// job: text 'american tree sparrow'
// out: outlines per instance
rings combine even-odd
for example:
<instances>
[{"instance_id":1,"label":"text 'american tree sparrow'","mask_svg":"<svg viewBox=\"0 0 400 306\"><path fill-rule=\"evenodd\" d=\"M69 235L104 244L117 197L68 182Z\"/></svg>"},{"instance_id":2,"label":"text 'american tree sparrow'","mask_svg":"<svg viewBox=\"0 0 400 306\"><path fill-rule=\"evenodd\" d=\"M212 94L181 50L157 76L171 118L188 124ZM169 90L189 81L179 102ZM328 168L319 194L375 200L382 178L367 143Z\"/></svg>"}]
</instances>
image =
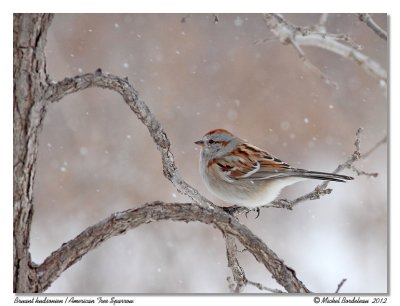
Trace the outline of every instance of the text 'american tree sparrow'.
<instances>
[{"instance_id":1,"label":"text 'american tree sparrow'","mask_svg":"<svg viewBox=\"0 0 400 306\"><path fill-rule=\"evenodd\" d=\"M292 167L288 164L276 158L267 152L246 142L224 129L216 129L206 133L202 139L194 143L202 147L200 157L200 173L208 189L219 198L231 205L244 206L248 208L256 208L271 202L277 197L283 188L306 179L315 179L342 182L353 179L352 177L336 174L304 170Z\"/></svg>"}]
</instances>

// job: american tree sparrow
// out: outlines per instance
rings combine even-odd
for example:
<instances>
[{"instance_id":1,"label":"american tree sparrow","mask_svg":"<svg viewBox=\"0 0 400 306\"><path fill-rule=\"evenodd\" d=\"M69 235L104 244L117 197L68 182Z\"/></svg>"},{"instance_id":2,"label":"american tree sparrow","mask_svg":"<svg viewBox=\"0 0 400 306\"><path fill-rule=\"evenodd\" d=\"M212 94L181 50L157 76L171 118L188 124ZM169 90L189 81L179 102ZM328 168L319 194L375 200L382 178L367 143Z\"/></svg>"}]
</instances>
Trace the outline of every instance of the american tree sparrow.
<instances>
[{"instance_id":1,"label":"american tree sparrow","mask_svg":"<svg viewBox=\"0 0 400 306\"><path fill-rule=\"evenodd\" d=\"M199 170L207 188L216 196L226 202L232 205L244 206L248 208L257 208L273 201L284 187L288 186L306 179L315 179L342 182L354 179L351 177L337 174L311 171L295 168L259 148L248 143L244 140L223 129L216 129L205 134L203 138L195 143L201 147Z\"/></svg>"}]
</instances>

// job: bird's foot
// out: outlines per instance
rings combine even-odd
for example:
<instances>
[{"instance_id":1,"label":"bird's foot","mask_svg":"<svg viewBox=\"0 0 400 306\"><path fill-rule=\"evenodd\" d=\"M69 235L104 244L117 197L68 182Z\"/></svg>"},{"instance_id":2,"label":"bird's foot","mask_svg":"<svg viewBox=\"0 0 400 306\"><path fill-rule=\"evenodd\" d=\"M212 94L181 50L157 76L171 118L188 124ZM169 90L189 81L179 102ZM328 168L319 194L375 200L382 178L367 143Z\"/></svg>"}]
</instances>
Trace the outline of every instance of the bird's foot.
<instances>
[{"instance_id":1,"label":"bird's foot","mask_svg":"<svg viewBox=\"0 0 400 306\"><path fill-rule=\"evenodd\" d=\"M257 214L258 215L254 218L257 219L259 217L260 213L260 208L258 207L256 208L255 208L251 210L248 210L245 214L247 219L247 217L249 212L251 211L255 211Z\"/></svg>"},{"instance_id":2,"label":"bird's foot","mask_svg":"<svg viewBox=\"0 0 400 306\"><path fill-rule=\"evenodd\" d=\"M222 207L223 210L229 214L233 216L235 216L242 208L242 207L234 205L235 206L226 207Z\"/></svg>"},{"instance_id":3,"label":"bird's foot","mask_svg":"<svg viewBox=\"0 0 400 306\"><path fill-rule=\"evenodd\" d=\"M259 217L260 213L260 208L258 207L253 209L249 209L245 207L234 205L236 206L224 207L223 206L223 210L231 215L236 217L237 216L244 213L247 219L249 213L253 211L255 211L257 214L255 218L256 219Z\"/></svg>"}]
</instances>

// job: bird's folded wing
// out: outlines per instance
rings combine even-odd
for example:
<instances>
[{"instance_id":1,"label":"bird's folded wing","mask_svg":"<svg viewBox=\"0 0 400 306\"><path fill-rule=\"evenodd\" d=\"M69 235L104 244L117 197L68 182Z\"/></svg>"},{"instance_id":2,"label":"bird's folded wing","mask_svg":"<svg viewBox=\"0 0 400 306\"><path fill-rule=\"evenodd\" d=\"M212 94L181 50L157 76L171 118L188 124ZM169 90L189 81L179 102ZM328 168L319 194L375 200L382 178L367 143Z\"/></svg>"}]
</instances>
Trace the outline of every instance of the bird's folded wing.
<instances>
[{"instance_id":1,"label":"bird's folded wing","mask_svg":"<svg viewBox=\"0 0 400 306\"><path fill-rule=\"evenodd\" d=\"M214 159L213 162L224 175L227 181L240 180L244 179L247 180L265 180L275 178L293 176L292 169L289 165L274 157L268 153L250 145L245 145L236 149L229 154L222 157Z\"/></svg>"}]
</instances>

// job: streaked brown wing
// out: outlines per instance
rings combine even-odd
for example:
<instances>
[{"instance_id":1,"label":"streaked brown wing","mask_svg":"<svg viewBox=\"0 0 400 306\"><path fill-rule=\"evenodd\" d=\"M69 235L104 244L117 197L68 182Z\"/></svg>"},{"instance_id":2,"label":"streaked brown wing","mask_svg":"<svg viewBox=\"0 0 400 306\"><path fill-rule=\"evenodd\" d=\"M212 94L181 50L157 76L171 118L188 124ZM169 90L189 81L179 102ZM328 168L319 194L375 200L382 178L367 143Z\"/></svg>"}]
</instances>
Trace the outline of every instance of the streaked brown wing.
<instances>
[{"instance_id":1,"label":"streaked brown wing","mask_svg":"<svg viewBox=\"0 0 400 306\"><path fill-rule=\"evenodd\" d=\"M249 180L259 180L268 179L279 176L290 171L291 167L289 165L274 157L268 153L256 147L246 144L244 144L234 150L228 155L215 159L212 162L225 174L227 182L228 181L244 179Z\"/></svg>"}]
</instances>

